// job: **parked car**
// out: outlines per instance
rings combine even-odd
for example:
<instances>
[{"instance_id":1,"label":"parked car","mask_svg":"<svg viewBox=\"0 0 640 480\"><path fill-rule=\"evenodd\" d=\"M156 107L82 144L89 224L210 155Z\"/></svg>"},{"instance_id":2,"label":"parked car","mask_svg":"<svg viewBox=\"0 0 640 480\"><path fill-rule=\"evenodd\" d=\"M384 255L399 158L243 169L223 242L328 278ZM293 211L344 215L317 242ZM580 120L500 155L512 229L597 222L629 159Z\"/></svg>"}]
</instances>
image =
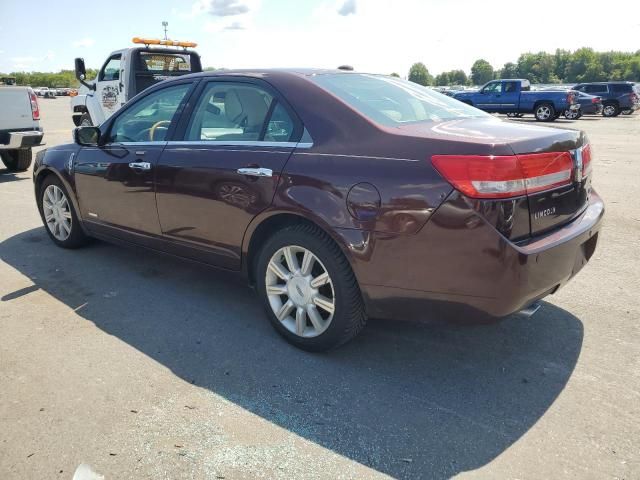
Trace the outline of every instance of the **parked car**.
<instances>
[{"instance_id":1,"label":"parked car","mask_svg":"<svg viewBox=\"0 0 640 480\"><path fill-rule=\"evenodd\" d=\"M580 106L579 110L565 110L564 114L565 118L572 120L574 119L578 119L583 115L601 115L603 108L601 97L587 94L583 92L577 92L576 98Z\"/></svg>"},{"instance_id":2,"label":"parked car","mask_svg":"<svg viewBox=\"0 0 640 480\"><path fill-rule=\"evenodd\" d=\"M35 95L45 98L55 98L55 91L51 89L48 87L36 87L33 91L37 94Z\"/></svg>"},{"instance_id":3,"label":"parked car","mask_svg":"<svg viewBox=\"0 0 640 480\"><path fill-rule=\"evenodd\" d=\"M31 87L5 86L0 86L0 105L2 105L2 113L0 117L0 159L9 171L14 172L27 170L32 163L32 147L40 145L43 137L42 129L39 124L40 116L37 98Z\"/></svg>"},{"instance_id":4,"label":"parked car","mask_svg":"<svg viewBox=\"0 0 640 480\"><path fill-rule=\"evenodd\" d=\"M619 81L615 82L597 82L577 84L574 88L575 90L602 97L603 108L602 115L606 117L614 117L623 112L629 115L640 108L640 93L635 86L633 82L624 82Z\"/></svg>"},{"instance_id":5,"label":"parked car","mask_svg":"<svg viewBox=\"0 0 640 480\"><path fill-rule=\"evenodd\" d=\"M531 91L531 86L529 81L525 79L506 79L490 81L477 92L458 92L453 97L463 102L476 107L484 111L494 113L520 114L533 113L536 120L545 122L554 121L566 110L576 110L580 107L575 100L575 94L571 91Z\"/></svg>"},{"instance_id":6,"label":"parked car","mask_svg":"<svg viewBox=\"0 0 640 480\"><path fill-rule=\"evenodd\" d=\"M98 127L80 127L74 131L75 144L57 146L37 154L34 176L36 200L47 232L54 243L64 248L79 248L90 237L150 248L243 274L255 288L275 329L295 346L310 350L324 350L345 343L363 328L367 318L421 319L451 315L458 320L472 321L534 311L536 301L557 291L589 261L596 247L605 206L591 186L591 148L581 131L537 127L506 122L433 91L398 78L333 70L253 70L200 73L165 81L146 89Z\"/></svg>"}]
</instances>

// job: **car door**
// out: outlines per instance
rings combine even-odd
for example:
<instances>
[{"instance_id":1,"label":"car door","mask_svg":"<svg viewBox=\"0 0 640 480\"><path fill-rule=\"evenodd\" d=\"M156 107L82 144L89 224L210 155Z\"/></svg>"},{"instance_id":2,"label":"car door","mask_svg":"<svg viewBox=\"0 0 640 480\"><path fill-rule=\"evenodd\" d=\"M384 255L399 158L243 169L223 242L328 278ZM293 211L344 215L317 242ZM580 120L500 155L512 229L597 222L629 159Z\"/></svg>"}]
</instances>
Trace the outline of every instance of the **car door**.
<instances>
[{"instance_id":1,"label":"car door","mask_svg":"<svg viewBox=\"0 0 640 480\"><path fill-rule=\"evenodd\" d=\"M181 120L182 140L169 142L158 163L156 180L158 213L163 234L167 239L187 247L181 254L222 267L236 270L240 268L242 238L251 220L271 204L279 179L279 175L295 147L302 130L302 125L286 102L265 83L259 81L218 79L202 83L198 98Z\"/></svg>"},{"instance_id":2,"label":"car door","mask_svg":"<svg viewBox=\"0 0 640 480\"><path fill-rule=\"evenodd\" d=\"M74 166L75 183L80 207L80 213L90 229L118 236L135 233L150 235L160 235L155 196L154 178L157 162L166 144L165 136L174 127L182 106L194 82L183 82L150 93L129 106L105 125L104 143L97 147L85 147L80 150Z\"/></svg>"},{"instance_id":3,"label":"car door","mask_svg":"<svg viewBox=\"0 0 640 480\"><path fill-rule=\"evenodd\" d=\"M481 93L481 97L477 105L478 107L488 111L497 111L500 109L501 97L501 82L490 82L482 89Z\"/></svg>"},{"instance_id":4,"label":"car door","mask_svg":"<svg viewBox=\"0 0 640 480\"><path fill-rule=\"evenodd\" d=\"M502 92L500 97L499 112L513 112L517 111L519 105L520 91L520 86L519 82L515 81L506 81L502 83Z\"/></svg>"},{"instance_id":5,"label":"car door","mask_svg":"<svg viewBox=\"0 0 640 480\"><path fill-rule=\"evenodd\" d=\"M98 75L98 80L96 83L96 95L104 115L104 119L96 119L96 122L101 123L115 113L125 102L123 90L124 86L121 80L122 68L121 69L122 59L122 54L118 53L111 56L104 64Z\"/></svg>"}]
</instances>

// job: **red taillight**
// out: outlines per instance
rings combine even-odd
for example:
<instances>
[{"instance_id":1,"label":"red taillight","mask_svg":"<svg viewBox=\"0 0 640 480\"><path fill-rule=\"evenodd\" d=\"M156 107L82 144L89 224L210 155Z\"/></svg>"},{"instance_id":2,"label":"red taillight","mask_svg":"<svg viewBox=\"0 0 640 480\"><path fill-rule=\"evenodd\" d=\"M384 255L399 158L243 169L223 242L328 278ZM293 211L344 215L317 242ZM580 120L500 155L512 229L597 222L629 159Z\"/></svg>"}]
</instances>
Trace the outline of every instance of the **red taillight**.
<instances>
[{"instance_id":1,"label":"red taillight","mask_svg":"<svg viewBox=\"0 0 640 480\"><path fill-rule=\"evenodd\" d=\"M575 98L575 94L573 93L569 93L567 96L567 103L571 105L572 104L574 103Z\"/></svg>"},{"instance_id":2,"label":"red taillight","mask_svg":"<svg viewBox=\"0 0 640 480\"><path fill-rule=\"evenodd\" d=\"M431 158L434 166L454 187L467 196L474 198L508 198L543 191L570 184L573 167L573 161L570 152L550 152L529 154L514 156L476 156L436 155Z\"/></svg>"},{"instance_id":3,"label":"red taillight","mask_svg":"<svg viewBox=\"0 0 640 480\"><path fill-rule=\"evenodd\" d=\"M600 97L595 97L592 99L592 103L600 103L601 101Z\"/></svg>"},{"instance_id":4,"label":"red taillight","mask_svg":"<svg viewBox=\"0 0 640 480\"><path fill-rule=\"evenodd\" d=\"M32 113L32 119L35 120L39 120L40 118L39 106L38 105L37 97L33 91L30 88L28 92L30 101Z\"/></svg>"}]
</instances>

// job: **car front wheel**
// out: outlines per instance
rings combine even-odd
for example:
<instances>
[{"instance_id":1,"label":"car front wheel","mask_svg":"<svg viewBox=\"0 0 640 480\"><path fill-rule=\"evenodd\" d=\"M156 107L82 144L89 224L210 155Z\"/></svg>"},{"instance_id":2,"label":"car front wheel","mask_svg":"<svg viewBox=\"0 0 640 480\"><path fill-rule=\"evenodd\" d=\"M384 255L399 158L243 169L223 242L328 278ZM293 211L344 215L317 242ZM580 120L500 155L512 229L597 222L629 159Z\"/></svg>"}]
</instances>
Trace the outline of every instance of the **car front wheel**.
<instances>
[{"instance_id":1,"label":"car front wheel","mask_svg":"<svg viewBox=\"0 0 640 480\"><path fill-rule=\"evenodd\" d=\"M88 240L81 227L72 203L64 186L60 180L53 175L49 175L44 181L40 189L39 200L39 209L43 222L48 234L55 244L64 248L77 248L83 246Z\"/></svg>"},{"instance_id":2,"label":"car front wheel","mask_svg":"<svg viewBox=\"0 0 640 480\"><path fill-rule=\"evenodd\" d=\"M263 247L258 259L256 271L257 287L267 314L274 328L289 342L302 349L312 351L322 351L334 348L350 340L360 332L366 323L366 317L362 297L355 277L347 260L339 248L323 231L312 225L301 224L285 228L272 236Z\"/></svg>"},{"instance_id":3,"label":"car front wheel","mask_svg":"<svg viewBox=\"0 0 640 480\"><path fill-rule=\"evenodd\" d=\"M579 110L571 110L569 109L564 111L564 116L566 119L573 120L580 118L581 115Z\"/></svg>"}]
</instances>

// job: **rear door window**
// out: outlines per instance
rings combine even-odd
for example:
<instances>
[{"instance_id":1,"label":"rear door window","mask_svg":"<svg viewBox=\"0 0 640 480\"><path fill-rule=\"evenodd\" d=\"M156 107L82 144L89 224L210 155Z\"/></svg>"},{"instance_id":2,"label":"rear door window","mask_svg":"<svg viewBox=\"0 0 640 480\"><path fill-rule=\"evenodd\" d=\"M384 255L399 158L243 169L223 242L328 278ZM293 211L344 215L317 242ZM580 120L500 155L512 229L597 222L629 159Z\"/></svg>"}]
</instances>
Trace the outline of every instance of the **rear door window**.
<instances>
[{"instance_id":1,"label":"rear door window","mask_svg":"<svg viewBox=\"0 0 640 480\"><path fill-rule=\"evenodd\" d=\"M258 86L249 83L221 82L210 82L205 88L194 110L184 140L193 141L232 142L290 142L294 131L294 121L281 103L272 95Z\"/></svg>"},{"instance_id":2,"label":"rear door window","mask_svg":"<svg viewBox=\"0 0 640 480\"><path fill-rule=\"evenodd\" d=\"M633 89L632 85L630 84L612 84L611 87L611 91L615 93L631 93Z\"/></svg>"},{"instance_id":3,"label":"rear door window","mask_svg":"<svg viewBox=\"0 0 640 480\"><path fill-rule=\"evenodd\" d=\"M591 94L596 93L607 93L608 89L606 84L595 84L593 85L587 85L586 88L586 92Z\"/></svg>"}]
</instances>

